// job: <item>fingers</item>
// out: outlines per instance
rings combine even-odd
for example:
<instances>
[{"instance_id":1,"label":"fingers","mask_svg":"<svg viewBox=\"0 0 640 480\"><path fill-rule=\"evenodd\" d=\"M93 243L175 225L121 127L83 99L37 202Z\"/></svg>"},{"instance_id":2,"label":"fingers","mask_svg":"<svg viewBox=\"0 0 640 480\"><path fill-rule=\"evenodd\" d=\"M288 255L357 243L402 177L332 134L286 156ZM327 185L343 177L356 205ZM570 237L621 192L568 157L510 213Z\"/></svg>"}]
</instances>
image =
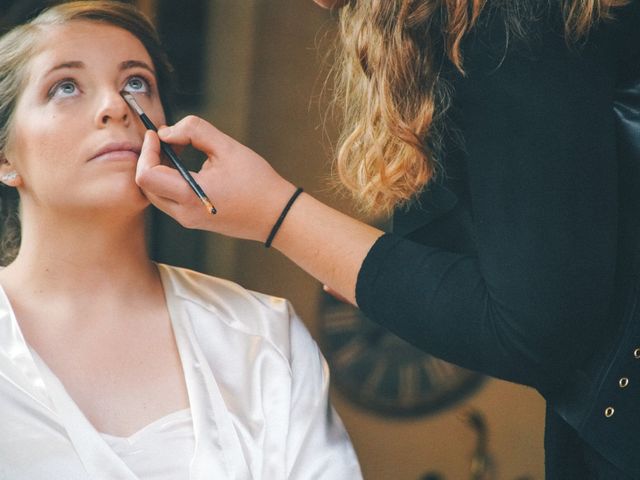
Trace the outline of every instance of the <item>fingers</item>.
<instances>
[{"instance_id":1,"label":"fingers","mask_svg":"<svg viewBox=\"0 0 640 480\"><path fill-rule=\"evenodd\" d=\"M190 202L186 204L179 203L173 200L146 192L146 196L151 203L160 210L172 218L181 225L186 228L198 228L206 230L210 224L212 218L210 214L206 209L202 208L202 204L198 201L194 194Z\"/></svg>"},{"instance_id":2,"label":"fingers","mask_svg":"<svg viewBox=\"0 0 640 480\"><path fill-rule=\"evenodd\" d=\"M146 130L136 170L136 183L139 175L153 167L161 164L160 155L161 152L160 147L160 142L156 133L150 130Z\"/></svg>"},{"instance_id":3,"label":"fingers","mask_svg":"<svg viewBox=\"0 0 640 480\"><path fill-rule=\"evenodd\" d=\"M135 180L137 184L143 191L150 201L153 201L150 196L160 197L171 200L175 202L179 202L187 196L190 190L188 185L177 170L161 164L160 155L160 145L158 137L153 131L147 131L144 140L138 161Z\"/></svg>"},{"instance_id":4,"label":"fingers","mask_svg":"<svg viewBox=\"0 0 640 480\"><path fill-rule=\"evenodd\" d=\"M222 147L229 142L229 137L224 134L209 123L198 117L191 115L181 120L171 127L161 127L158 134L162 140L167 143L181 145L191 145L209 156L213 155Z\"/></svg>"},{"instance_id":5,"label":"fingers","mask_svg":"<svg viewBox=\"0 0 640 480\"><path fill-rule=\"evenodd\" d=\"M179 206L179 204L169 199L155 195L149 192L145 192L147 199L157 208L168 215L173 216L176 212Z\"/></svg>"}]
</instances>

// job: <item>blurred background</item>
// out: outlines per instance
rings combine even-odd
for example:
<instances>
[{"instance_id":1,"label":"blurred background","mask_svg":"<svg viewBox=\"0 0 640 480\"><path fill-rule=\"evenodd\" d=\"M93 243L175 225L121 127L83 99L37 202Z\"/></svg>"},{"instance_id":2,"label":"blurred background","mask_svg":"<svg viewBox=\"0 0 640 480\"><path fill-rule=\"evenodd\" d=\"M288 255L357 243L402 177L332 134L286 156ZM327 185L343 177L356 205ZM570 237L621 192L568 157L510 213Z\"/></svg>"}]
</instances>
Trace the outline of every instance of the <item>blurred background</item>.
<instances>
[{"instance_id":1,"label":"blurred background","mask_svg":"<svg viewBox=\"0 0 640 480\"><path fill-rule=\"evenodd\" d=\"M290 299L332 365L332 399L350 434L367 480L493 480L543 480L543 453L544 402L538 394L531 389L472 374L418 352L369 323L354 310L327 297L319 284L276 251L257 243L234 240L215 235L185 230L155 210L150 217L150 246L155 259L233 280L248 288ZM190 113L204 117L269 160L280 173L316 197L338 209L355 215L347 198L337 195L329 180L340 112L328 113L331 96L330 72L338 18L307 0L139 0L130 2L142 9L156 25L177 73L176 119ZM57 1L27 0L0 0L0 31L4 31ZM195 169L201 159L192 152L189 159ZM386 219L363 219L384 226Z\"/></svg>"}]
</instances>

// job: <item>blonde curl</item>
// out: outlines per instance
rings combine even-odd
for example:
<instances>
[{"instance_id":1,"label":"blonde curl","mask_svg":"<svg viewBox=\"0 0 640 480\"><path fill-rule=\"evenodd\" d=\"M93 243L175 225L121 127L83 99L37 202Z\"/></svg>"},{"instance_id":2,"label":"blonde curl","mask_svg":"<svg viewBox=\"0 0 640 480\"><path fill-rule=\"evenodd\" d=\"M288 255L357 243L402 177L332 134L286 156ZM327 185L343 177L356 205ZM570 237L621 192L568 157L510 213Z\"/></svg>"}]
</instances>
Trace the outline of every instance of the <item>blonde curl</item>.
<instances>
[{"instance_id":1,"label":"blonde curl","mask_svg":"<svg viewBox=\"0 0 640 480\"><path fill-rule=\"evenodd\" d=\"M488 0L350 0L339 15L342 47L338 62L337 98L344 109L344 123L337 153L337 172L341 182L353 195L364 212L372 214L388 214L396 208L406 205L420 193L439 170L437 154L442 138L443 117L447 109L450 95L440 73L443 62L447 60L464 75L462 43L465 36L473 29ZM611 8L625 4L628 0L557 0L562 2L567 43L574 43L586 37L592 26L601 20L611 18ZM515 16L518 10L510 3L529 0L509 0L504 4L512 7L504 14ZM512 23L517 26L521 19L513 18Z\"/></svg>"}]
</instances>

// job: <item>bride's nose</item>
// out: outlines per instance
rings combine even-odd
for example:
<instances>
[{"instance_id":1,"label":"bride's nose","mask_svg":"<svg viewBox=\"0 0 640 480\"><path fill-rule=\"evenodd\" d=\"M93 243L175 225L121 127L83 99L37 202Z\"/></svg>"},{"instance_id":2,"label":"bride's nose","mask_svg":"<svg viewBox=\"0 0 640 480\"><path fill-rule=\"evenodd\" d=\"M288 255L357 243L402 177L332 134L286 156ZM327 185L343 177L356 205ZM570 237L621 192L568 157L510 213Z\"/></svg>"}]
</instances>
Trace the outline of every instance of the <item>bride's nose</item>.
<instances>
[{"instance_id":1,"label":"bride's nose","mask_svg":"<svg viewBox=\"0 0 640 480\"><path fill-rule=\"evenodd\" d=\"M121 122L128 126L131 118L131 112L129 107L120 94L121 93L114 90L109 90L109 91L102 93L98 102L98 107L95 120L98 127L103 127L113 122Z\"/></svg>"}]
</instances>

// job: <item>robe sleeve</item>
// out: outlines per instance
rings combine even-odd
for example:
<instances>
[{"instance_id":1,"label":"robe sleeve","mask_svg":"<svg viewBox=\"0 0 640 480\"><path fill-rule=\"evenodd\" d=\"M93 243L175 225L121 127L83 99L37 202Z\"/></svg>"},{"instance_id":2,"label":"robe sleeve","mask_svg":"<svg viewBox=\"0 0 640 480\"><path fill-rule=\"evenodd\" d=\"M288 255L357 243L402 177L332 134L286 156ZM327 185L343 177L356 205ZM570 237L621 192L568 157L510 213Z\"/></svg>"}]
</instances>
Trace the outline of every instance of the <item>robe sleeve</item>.
<instances>
[{"instance_id":1,"label":"robe sleeve","mask_svg":"<svg viewBox=\"0 0 640 480\"><path fill-rule=\"evenodd\" d=\"M290 427L287 438L287 480L304 480L312 478L319 480L357 480L362 478L358 461L350 440L342 422L329 400L329 371L328 366L318 347L299 318L292 313L291 322L291 363L292 377Z\"/></svg>"}]
</instances>

